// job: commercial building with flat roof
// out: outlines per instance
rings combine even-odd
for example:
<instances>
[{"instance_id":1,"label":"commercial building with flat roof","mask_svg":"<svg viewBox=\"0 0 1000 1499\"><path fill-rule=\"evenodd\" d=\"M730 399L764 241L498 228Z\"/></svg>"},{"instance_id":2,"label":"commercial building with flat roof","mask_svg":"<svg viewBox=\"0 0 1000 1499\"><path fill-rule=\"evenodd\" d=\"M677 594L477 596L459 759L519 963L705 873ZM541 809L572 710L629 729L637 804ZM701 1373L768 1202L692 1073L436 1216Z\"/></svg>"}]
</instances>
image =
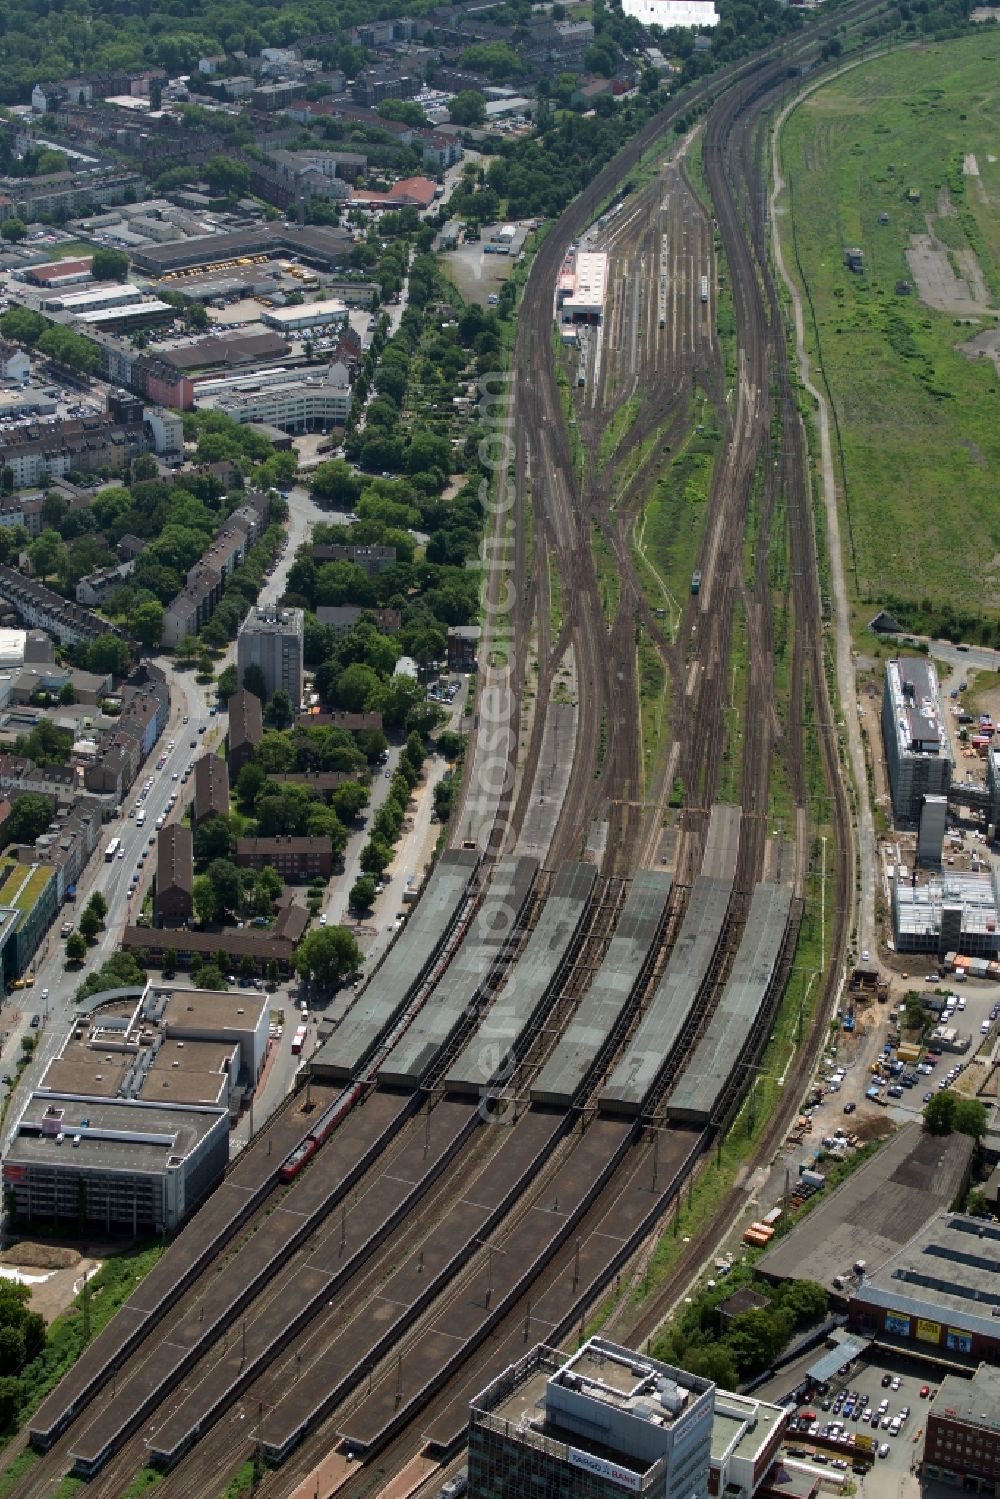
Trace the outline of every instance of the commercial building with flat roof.
<instances>
[{"instance_id":1,"label":"commercial building with flat roof","mask_svg":"<svg viewBox=\"0 0 1000 1499\"><path fill-rule=\"evenodd\" d=\"M949 1373L942 1382L927 1412L927 1425L923 1456L923 1476L952 1486L965 1492L991 1496L1000 1495L1000 1369L983 1362L970 1381Z\"/></svg>"},{"instance_id":2,"label":"commercial building with flat roof","mask_svg":"<svg viewBox=\"0 0 1000 1499\"><path fill-rule=\"evenodd\" d=\"M560 275L557 290L557 306L561 323L598 323L602 320L605 302L608 257L605 253L580 251L575 254Z\"/></svg>"},{"instance_id":3,"label":"commercial building with flat roof","mask_svg":"<svg viewBox=\"0 0 1000 1499\"><path fill-rule=\"evenodd\" d=\"M130 1235L172 1233L218 1183L228 1162L229 1109L216 1106L149 1103L135 1099L110 1099L36 1091L26 1100L2 1167L5 1198L13 1221L24 1228L42 1222L66 1234L97 1229Z\"/></svg>"},{"instance_id":4,"label":"commercial building with flat roof","mask_svg":"<svg viewBox=\"0 0 1000 1499\"><path fill-rule=\"evenodd\" d=\"M834 1191L825 1193L814 1208L790 1232L777 1239L757 1263L755 1270L767 1280L812 1279L834 1296L846 1297L856 1283L852 1273L854 1264L863 1260L869 1268L882 1264L920 1230L932 1215L948 1208L962 1190L973 1152L972 1138L958 1134L939 1136L926 1132L918 1121L906 1124Z\"/></svg>"},{"instance_id":5,"label":"commercial building with flat roof","mask_svg":"<svg viewBox=\"0 0 1000 1499\"><path fill-rule=\"evenodd\" d=\"M651 1499L708 1499L716 1387L707 1380L600 1338L591 1338L572 1356L541 1346L507 1371L471 1402L469 1432L469 1494L487 1499L518 1499L531 1492L562 1495L567 1499L610 1499L625 1492L647 1495Z\"/></svg>"},{"instance_id":6,"label":"commercial building with flat roof","mask_svg":"<svg viewBox=\"0 0 1000 1499\"><path fill-rule=\"evenodd\" d=\"M139 302L142 296L140 289L132 284L95 284L85 290L63 291L51 293L41 299L45 310L75 315L104 308L122 306Z\"/></svg>"},{"instance_id":7,"label":"commercial building with flat roof","mask_svg":"<svg viewBox=\"0 0 1000 1499\"><path fill-rule=\"evenodd\" d=\"M242 683L248 667L255 666L262 672L268 698L280 689L288 693L293 711L302 703L304 616L302 609L256 607L250 610L239 629L237 640L237 663L239 679Z\"/></svg>"},{"instance_id":8,"label":"commercial building with flat roof","mask_svg":"<svg viewBox=\"0 0 1000 1499\"><path fill-rule=\"evenodd\" d=\"M344 424L350 411L352 396L350 375L344 363L334 362L323 374L287 372L275 380L246 380L243 384L220 394L209 403L199 398L199 406L208 404L242 424L265 423L285 433L300 433ZM305 309L291 308L291 312L301 312Z\"/></svg>"},{"instance_id":9,"label":"commercial building with flat roof","mask_svg":"<svg viewBox=\"0 0 1000 1499\"><path fill-rule=\"evenodd\" d=\"M286 254L296 255L302 260L325 269L337 268L346 258L352 244L351 235L343 230L318 226L301 227L277 222L235 231L195 237L163 244L137 247L132 253L133 268L142 274L160 277L204 266L219 265L250 256L271 257Z\"/></svg>"},{"instance_id":10,"label":"commercial building with flat roof","mask_svg":"<svg viewBox=\"0 0 1000 1499\"><path fill-rule=\"evenodd\" d=\"M238 1046L243 1077L251 1088L256 1083L266 1059L270 1006L269 998L252 990L226 992L181 988L157 983L152 991L158 1001L165 999L157 1014L165 1036L174 1041L223 1041Z\"/></svg>"},{"instance_id":11,"label":"commercial building with flat roof","mask_svg":"<svg viewBox=\"0 0 1000 1499\"><path fill-rule=\"evenodd\" d=\"M897 953L929 953L942 956L951 951L974 957L995 956L1000 950L1000 896L996 870L991 864L984 874L949 869L918 884L894 872L892 879L892 913L894 938Z\"/></svg>"},{"instance_id":12,"label":"commercial building with flat roof","mask_svg":"<svg viewBox=\"0 0 1000 1499\"><path fill-rule=\"evenodd\" d=\"M327 299L298 305L270 308L262 314L261 321L280 332L288 332L312 327L347 323L347 304L338 299Z\"/></svg>"},{"instance_id":13,"label":"commercial building with flat roof","mask_svg":"<svg viewBox=\"0 0 1000 1499\"><path fill-rule=\"evenodd\" d=\"M852 1295L849 1306L849 1325L853 1331L898 1346L931 1354L937 1352L952 1362L1000 1360L1000 1320L993 1312L1000 1303L1000 1224L958 1213L941 1213L932 1218L905 1245L864 1279Z\"/></svg>"},{"instance_id":14,"label":"commercial building with flat roof","mask_svg":"<svg viewBox=\"0 0 1000 1499\"><path fill-rule=\"evenodd\" d=\"M915 655L886 662L883 690L882 724L885 755L895 817L915 821L919 819L924 794L948 795L953 767L943 715L936 670L930 658Z\"/></svg>"}]
</instances>

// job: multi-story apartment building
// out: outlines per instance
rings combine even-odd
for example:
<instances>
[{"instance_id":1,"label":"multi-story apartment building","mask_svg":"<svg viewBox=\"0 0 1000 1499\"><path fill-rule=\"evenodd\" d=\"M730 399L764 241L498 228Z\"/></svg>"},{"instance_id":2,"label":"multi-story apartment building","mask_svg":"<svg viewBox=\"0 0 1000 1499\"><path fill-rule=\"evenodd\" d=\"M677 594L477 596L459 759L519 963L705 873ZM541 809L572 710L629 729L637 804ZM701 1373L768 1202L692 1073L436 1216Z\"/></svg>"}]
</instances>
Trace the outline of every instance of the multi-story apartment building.
<instances>
[{"instance_id":1,"label":"multi-story apartment building","mask_svg":"<svg viewBox=\"0 0 1000 1499\"><path fill-rule=\"evenodd\" d=\"M286 878L303 879L318 875L328 878L332 871L332 852L329 838L323 836L303 837L286 836L269 838L241 838L237 840L236 865L260 870L270 865Z\"/></svg>"},{"instance_id":2,"label":"multi-story apartment building","mask_svg":"<svg viewBox=\"0 0 1000 1499\"><path fill-rule=\"evenodd\" d=\"M119 629L88 610L67 600L41 583L5 566L0 566L0 597L12 607L21 621L31 627L40 628L55 636L64 644L77 644L90 641L105 633L123 635Z\"/></svg>"},{"instance_id":3,"label":"multi-story apartment building","mask_svg":"<svg viewBox=\"0 0 1000 1499\"><path fill-rule=\"evenodd\" d=\"M239 678L242 683L248 666L258 667L262 673L268 697L280 690L287 691L294 711L302 701L304 618L302 609L279 609L255 608L250 611L241 625L237 639L237 665Z\"/></svg>"},{"instance_id":4,"label":"multi-story apartment building","mask_svg":"<svg viewBox=\"0 0 1000 1499\"><path fill-rule=\"evenodd\" d=\"M191 830L183 824L173 823L161 828L157 836L157 868L155 910L157 927L180 926L190 920L193 913L193 840Z\"/></svg>"}]
</instances>

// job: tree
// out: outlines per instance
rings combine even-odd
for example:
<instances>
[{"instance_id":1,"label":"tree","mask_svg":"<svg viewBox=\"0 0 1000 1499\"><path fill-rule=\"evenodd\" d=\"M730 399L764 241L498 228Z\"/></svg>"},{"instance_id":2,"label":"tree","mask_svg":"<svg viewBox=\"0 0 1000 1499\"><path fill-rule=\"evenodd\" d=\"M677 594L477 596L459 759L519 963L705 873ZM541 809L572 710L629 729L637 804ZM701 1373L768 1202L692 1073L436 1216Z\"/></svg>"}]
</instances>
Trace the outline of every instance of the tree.
<instances>
[{"instance_id":1,"label":"tree","mask_svg":"<svg viewBox=\"0 0 1000 1499\"><path fill-rule=\"evenodd\" d=\"M71 681L67 681L60 689L58 695L58 701L60 705L67 706L75 704L76 700L76 694L75 689Z\"/></svg>"},{"instance_id":2,"label":"tree","mask_svg":"<svg viewBox=\"0 0 1000 1499\"><path fill-rule=\"evenodd\" d=\"M253 809L256 799L265 785L266 778L263 770L257 764L249 763L242 767L236 779L235 786L236 795L241 807L248 811Z\"/></svg>"},{"instance_id":3,"label":"tree","mask_svg":"<svg viewBox=\"0 0 1000 1499\"><path fill-rule=\"evenodd\" d=\"M369 794L366 788L354 781L348 781L334 791L330 802L341 823L348 824L356 820L368 802Z\"/></svg>"},{"instance_id":4,"label":"tree","mask_svg":"<svg viewBox=\"0 0 1000 1499\"><path fill-rule=\"evenodd\" d=\"M278 730L283 730L291 727L294 720L293 706L289 694L283 689L278 689L270 700L264 714L264 722L268 727Z\"/></svg>"},{"instance_id":5,"label":"tree","mask_svg":"<svg viewBox=\"0 0 1000 1499\"><path fill-rule=\"evenodd\" d=\"M43 498L41 513L41 521L43 529L58 531L69 512L69 502L63 495L55 491L48 491Z\"/></svg>"},{"instance_id":6,"label":"tree","mask_svg":"<svg viewBox=\"0 0 1000 1499\"><path fill-rule=\"evenodd\" d=\"M19 242L27 236L28 230L26 224L20 219L12 216L0 225L0 237L12 243Z\"/></svg>"},{"instance_id":7,"label":"tree","mask_svg":"<svg viewBox=\"0 0 1000 1499\"><path fill-rule=\"evenodd\" d=\"M92 909L98 917L98 920L103 922L108 910L108 904L103 894L96 889L92 894L88 902L87 909Z\"/></svg>"},{"instance_id":8,"label":"tree","mask_svg":"<svg viewBox=\"0 0 1000 1499\"><path fill-rule=\"evenodd\" d=\"M129 268L129 258L124 252L102 247L94 250L92 259L91 276L96 281L125 282Z\"/></svg>"},{"instance_id":9,"label":"tree","mask_svg":"<svg viewBox=\"0 0 1000 1499\"><path fill-rule=\"evenodd\" d=\"M100 920L95 911L88 907L82 912L79 922L80 932L88 943L92 943L97 937L100 927Z\"/></svg>"},{"instance_id":10,"label":"tree","mask_svg":"<svg viewBox=\"0 0 1000 1499\"><path fill-rule=\"evenodd\" d=\"M72 750L73 737L70 732L56 727L49 721L42 719L27 736L20 737L16 742L19 753L39 764L63 764L68 761Z\"/></svg>"},{"instance_id":11,"label":"tree","mask_svg":"<svg viewBox=\"0 0 1000 1499\"><path fill-rule=\"evenodd\" d=\"M254 958L248 953L241 956L239 967L239 973L242 978L252 978L255 972L256 966Z\"/></svg>"},{"instance_id":12,"label":"tree","mask_svg":"<svg viewBox=\"0 0 1000 1499\"><path fill-rule=\"evenodd\" d=\"M206 874L197 876L193 881L192 896L194 911L200 923L204 926L216 925L220 918L220 903L213 883Z\"/></svg>"},{"instance_id":13,"label":"tree","mask_svg":"<svg viewBox=\"0 0 1000 1499\"><path fill-rule=\"evenodd\" d=\"M740 1378L734 1358L728 1347L721 1343L715 1343L697 1347L692 1347L684 1353L684 1368L692 1373L711 1380L723 1389L736 1389Z\"/></svg>"},{"instance_id":14,"label":"tree","mask_svg":"<svg viewBox=\"0 0 1000 1499\"><path fill-rule=\"evenodd\" d=\"M957 1096L954 1115L954 1128L957 1132L971 1136L980 1141L986 1133L988 1118L987 1108L983 1103L975 1099Z\"/></svg>"},{"instance_id":15,"label":"tree","mask_svg":"<svg viewBox=\"0 0 1000 1499\"><path fill-rule=\"evenodd\" d=\"M151 649L157 648L161 643L164 613L164 606L157 600L147 600L136 607L128 617L128 626L131 632L140 643Z\"/></svg>"},{"instance_id":16,"label":"tree","mask_svg":"<svg viewBox=\"0 0 1000 1499\"><path fill-rule=\"evenodd\" d=\"M470 127L481 125L486 117L484 96L478 91L470 89L461 91L451 99L448 106L450 119L453 124Z\"/></svg>"},{"instance_id":17,"label":"tree","mask_svg":"<svg viewBox=\"0 0 1000 1499\"><path fill-rule=\"evenodd\" d=\"M283 878L273 866L265 866L258 872L255 888L270 900L272 906L282 894L283 886Z\"/></svg>"},{"instance_id":18,"label":"tree","mask_svg":"<svg viewBox=\"0 0 1000 1499\"><path fill-rule=\"evenodd\" d=\"M223 912L236 913L240 906L243 886L239 869L231 860L224 858L215 858L209 865L206 871L206 877L213 887L219 906Z\"/></svg>"},{"instance_id":19,"label":"tree","mask_svg":"<svg viewBox=\"0 0 1000 1499\"><path fill-rule=\"evenodd\" d=\"M52 819L52 802L48 797L38 793L28 793L14 800L12 811L6 825L6 840L13 843L34 844L38 837L45 831Z\"/></svg>"},{"instance_id":20,"label":"tree","mask_svg":"<svg viewBox=\"0 0 1000 1499\"><path fill-rule=\"evenodd\" d=\"M255 663L250 663L243 671L243 687L260 699L262 703L266 701L268 696L266 681L261 667Z\"/></svg>"},{"instance_id":21,"label":"tree","mask_svg":"<svg viewBox=\"0 0 1000 1499\"><path fill-rule=\"evenodd\" d=\"M125 675L128 669L130 659L128 647L123 639L109 632L99 636L89 644L87 655L87 666L90 671L100 676L109 675L120 678Z\"/></svg>"},{"instance_id":22,"label":"tree","mask_svg":"<svg viewBox=\"0 0 1000 1499\"><path fill-rule=\"evenodd\" d=\"M0 317L0 332L4 337L30 346L34 346L49 325L45 317L31 308L12 307Z\"/></svg>"},{"instance_id":23,"label":"tree","mask_svg":"<svg viewBox=\"0 0 1000 1499\"><path fill-rule=\"evenodd\" d=\"M229 699L238 689L238 676L235 664L229 664L219 675L216 685L217 696L220 703L227 703Z\"/></svg>"},{"instance_id":24,"label":"tree","mask_svg":"<svg viewBox=\"0 0 1000 1499\"><path fill-rule=\"evenodd\" d=\"M216 155L204 164L201 174L214 195L238 197L246 194L249 189L250 178L247 166L229 157Z\"/></svg>"},{"instance_id":25,"label":"tree","mask_svg":"<svg viewBox=\"0 0 1000 1499\"><path fill-rule=\"evenodd\" d=\"M425 749L423 739L416 731L411 731L407 737L404 752L405 756L413 767L415 771L419 772L425 759Z\"/></svg>"},{"instance_id":26,"label":"tree","mask_svg":"<svg viewBox=\"0 0 1000 1499\"><path fill-rule=\"evenodd\" d=\"M19 1326L10 1323L0 1326L0 1376L14 1375L21 1367L25 1359L25 1343L23 1331Z\"/></svg>"},{"instance_id":27,"label":"tree","mask_svg":"<svg viewBox=\"0 0 1000 1499\"><path fill-rule=\"evenodd\" d=\"M392 861L393 853L392 847L372 837L361 851L359 861L361 869L366 873L379 876Z\"/></svg>"},{"instance_id":28,"label":"tree","mask_svg":"<svg viewBox=\"0 0 1000 1499\"><path fill-rule=\"evenodd\" d=\"M733 1320L726 1340L740 1376L767 1368L786 1340L792 1319L783 1319L769 1310L755 1309L737 1315Z\"/></svg>"},{"instance_id":29,"label":"tree","mask_svg":"<svg viewBox=\"0 0 1000 1499\"><path fill-rule=\"evenodd\" d=\"M377 695L380 685L379 678L371 668L361 663L356 663L347 667L338 677L336 689L337 699L341 707L349 711L361 711L367 708Z\"/></svg>"},{"instance_id":30,"label":"tree","mask_svg":"<svg viewBox=\"0 0 1000 1499\"><path fill-rule=\"evenodd\" d=\"M950 1089L944 1089L937 1092L926 1105L923 1112L924 1126L929 1133L937 1135L945 1135L951 1133L955 1126L956 1096Z\"/></svg>"},{"instance_id":31,"label":"tree","mask_svg":"<svg viewBox=\"0 0 1000 1499\"><path fill-rule=\"evenodd\" d=\"M85 959L87 951L87 944L85 938L77 931L73 931L66 940L66 958L69 963L80 963Z\"/></svg>"},{"instance_id":32,"label":"tree","mask_svg":"<svg viewBox=\"0 0 1000 1499\"><path fill-rule=\"evenodd\" d=\"M226 980L217 963L210 963L202 966L199 972L198 979L199 986L204 989L218 991L224 991L227 987Z\"/></svg>"},{"instance_id":33,"label":"tree","mask_svg":"<svg viewBox=\"0 0 1000 1499\"><path fill-rule=\"evenodd\" d=\"M20 1398L20 1381L13 1377L0 1378L0 1429L6 1431L13 1427L17 1415Z\"/></svg>"},{"instance_id":34,"label":"tree","mask_svg":"<svg viewBox=\"0 0 1000 1499\"><path fill-rule=\"evenodd\" d=\"M772 1304L777 1304L792 1316L796 1326L805 1327L819 1322L826 1314L828 1307L828 1296L822 1285L807 1279L786 1281Z\"/></svg>"},{"instance_id":35,"label":"tree","mask_svg":"<svg viewBox=\"0 0 1000 1499\"><path fill-rule=\"evenodd\" d=\"M370 875L362 875L354 884L349 893L349 903L354 909L364 912L369 911L373 905L376 895L376 888L375 879Z\"/></svg>"},{"instance_id":36,"label":"tree","mask_svg":"<svg viewBox=\"0 0 1000 1499\"><path fill-rule=\"evenodd\" d=\"M221 813L200 822L196 829L194 841L195 858L199 866L211 864L216 859L230 860L235 850L236 831L229 813Z\"/></svg>"},{"instance_id":37,"label":"tree","mask_svg":"<svg viewBox=\"0 0 1000 1499\"><path fill-rule=\"evenodd\" d=\"M965 1212L972 1216L984 1218L991 1216L990 1207L985 1191L981 1188L973 1188L968 1193L965 1205Z\"/></svg>"},{"instance_id":38,"label":"tree","mask_svg":"<svg viewBox=\"0 0 1000 1499\"><path fill-rule=\"evenodd\" d=\"M331 987L347 974L357 970L362 960L360 949L352 933L339 926L329 926L310 932L301 942L296 953L296 968L302 977L323 987Z\"/></svg>"},{"instance_id":39,"label":"tree","mask_svg":"<svg viewBox=\"0 0 1000 1499\"><path fill-rule=\"evenodd\" d=\"M45 529L28 548L28 555L33 572L40 578L44 579L61 570L68 560L68 553L57 531Z\"/></svg>"},{"instance_id":40,"label":"tree","mask_svg":"<svg viewBox=\"0 0 1000 1499\"><path fill-rule=\"evenodd\" d=\"M101 357L99 348L87 338L62 325L48 326L39 338L37 345L40 352L71 370L83 373L95 373L99 367Z\"/></svg>"},{"instance_id":41,"label":"tree","mask_svg":"<svg viewBox=\"0 0 1000 1499\"><path fill-rule=\"evenodd\" d=\"M173 947L169 947L164 950L163 959L163 969L165 976L170 976L175 973L178 963L178 950Z\"/></svg>"},{"instance_id":42,"label":"tree","mask_svg":"<svg viewBox=\"0 0 1000 1499\"><path fill-rule=\"evenodd\" d=\"M362 481L344 459L334 459L317 466L312 475L310 485L313 496L318 502L324 502L334 509L349 511L353 509L361 493Z\"/></svg>"}]
</instances>

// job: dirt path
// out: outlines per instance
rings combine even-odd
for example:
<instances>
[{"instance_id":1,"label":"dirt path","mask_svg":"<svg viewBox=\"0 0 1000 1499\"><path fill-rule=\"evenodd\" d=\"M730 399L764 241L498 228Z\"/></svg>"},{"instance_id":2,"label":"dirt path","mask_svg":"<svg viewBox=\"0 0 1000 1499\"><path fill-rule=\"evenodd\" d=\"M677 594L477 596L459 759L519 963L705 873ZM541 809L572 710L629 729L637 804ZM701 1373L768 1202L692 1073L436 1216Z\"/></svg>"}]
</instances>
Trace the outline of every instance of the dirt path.
<instances>
[{"instance_id":1,"label":"dirt path","mask_svg":"<svg viewBox=\"0 0 1000 1499\"><path fill-rule=\"evenodd\" d=\"M779 143L781 129L788 115L806 95L802 94L788 104L776 120L772 134L772 189L769 206L775 262L793 304L796 335L796 354L804 386L816 402L820 437L820 458L826 521L836 640L836 670L841 709L846 722L848 749L856 796L856 811L854 860L860 871L860 890L855 886L853 915L857 950L874 950L876 943L875 903L876 883L876 846L873 817L868 795L863 745L856 710L857 690L850 629L850 610L842 555L836 481L833 464L828 406L825 397L811 379L811 364L805 344L803 307L799 289L785 265L779 231L778 199L786 186L780 172ZM829 81L828 77L815 83L814 90Z\"/></svg>"}]
</instances>

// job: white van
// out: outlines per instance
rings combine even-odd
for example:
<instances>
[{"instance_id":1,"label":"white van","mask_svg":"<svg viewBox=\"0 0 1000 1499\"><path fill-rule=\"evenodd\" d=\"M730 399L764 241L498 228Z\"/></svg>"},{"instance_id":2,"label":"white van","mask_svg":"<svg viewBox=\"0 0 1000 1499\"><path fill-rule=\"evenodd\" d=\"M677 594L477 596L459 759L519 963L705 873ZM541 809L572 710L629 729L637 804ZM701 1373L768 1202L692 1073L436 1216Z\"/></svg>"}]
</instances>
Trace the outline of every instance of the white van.
<instances>
[{"instance_id":1,"label":"white van","mask_svg":"<svg viewBox=\"0 0 1000 1499\"><path fill-rule=\"evenodd\" d=\"M145 822L146 814L145 810L140 810L136 816L136 825L141 828Z\"/></svg>"}]
</instances>

